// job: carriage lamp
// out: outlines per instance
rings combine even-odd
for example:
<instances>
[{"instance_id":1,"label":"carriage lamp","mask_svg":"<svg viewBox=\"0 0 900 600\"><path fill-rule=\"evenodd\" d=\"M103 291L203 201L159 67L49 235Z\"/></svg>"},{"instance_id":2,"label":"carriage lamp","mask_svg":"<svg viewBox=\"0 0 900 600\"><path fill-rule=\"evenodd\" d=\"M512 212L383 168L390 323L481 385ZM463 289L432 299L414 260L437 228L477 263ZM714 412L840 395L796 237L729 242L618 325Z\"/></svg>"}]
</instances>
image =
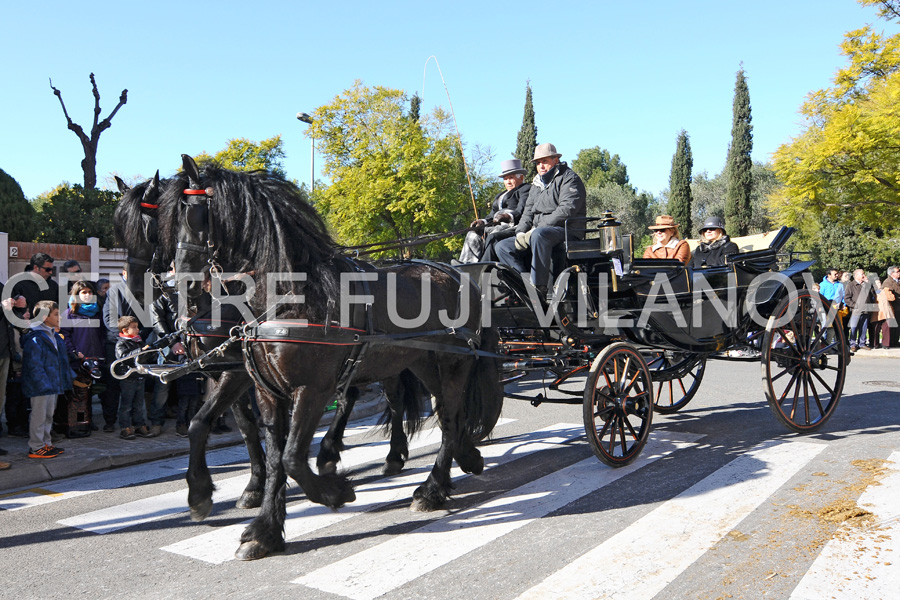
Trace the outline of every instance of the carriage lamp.
<instances>
[{"instance_id":1,"label":"carriage lamp","mask_svg":"<svg viewBox=\"0 0 900 600\"><path fill-rule=\"evenodd\" d=\"M599 234L601 242L601 247L604 252L618 250L623 248L622 234L620 229L621 223L617 221L611 211L606 211L600 216L599 230Z\"/></svg>"}]
</instances>

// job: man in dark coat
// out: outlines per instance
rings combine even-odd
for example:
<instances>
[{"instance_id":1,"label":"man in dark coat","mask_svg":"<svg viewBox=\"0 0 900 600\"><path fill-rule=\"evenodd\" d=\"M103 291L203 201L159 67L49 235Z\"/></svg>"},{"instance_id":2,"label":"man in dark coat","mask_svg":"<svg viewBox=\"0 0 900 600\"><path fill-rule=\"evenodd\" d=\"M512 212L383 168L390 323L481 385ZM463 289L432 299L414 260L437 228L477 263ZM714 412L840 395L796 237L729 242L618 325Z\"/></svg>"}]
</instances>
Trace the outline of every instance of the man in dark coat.
<instances>
[{"instance_id":1,"label":"man in dark coat","mask_svg":"<svg viewBox=\"0 0 900 600\"><path fill-rule=\"evenodd\" d=\"M30 313L34 315L34 308L38 301L45 300L59 303L59 285L51 278L54 268L54 259L46 253L37 253L32 256L29 262L31 269L25 276L17 276L18 282L14 285L11 297L22 296L26 299L27 307ZM42 286L41 279L47 285L41 290Z\"/></svg>"},{"instance_id":2,"label":"man in dark coat","mask_svg":"<svg viewBox=\"0 0 900 600\"><path fill-rule=\"evenodd\" d=\"M552 143L544 143L536 147L533 161L536 165L538 173L534 178L523 215L516 228L516 236L502 240L496 244L496 251L499 261L525 273L530 258L532 284L544 295L552 284L552 256L554 248L565 242L567 235L571 239L581 239L584 234L584 222L565 228L566 218L586 216L586 196L585 187L579 176L560 160L561 155Z\"/></svg>"},{"instance_id":3,"label":"man in dark coat","mask_svg":"<svg viewBox=\"0 0 900 600\"><path fill-rule=\"evenodd\" d=\"M480 261L497 261L494 246L499 240L512 236L525 208L532 185L524 182L525 171L519 158L502 161L500 177L503 179L505 190L497 195L492 203L491 212L484 218L473 221L470 226L478 229L468 233L459 258L459 263L472 263Z\"/></svg>"},{"instance_id":4,"label":"man in dark coat","mask_svg":"<svg viewBox=\"0 0 900 600\"><path fill-rule=\"evenodd\" d=\"M695 249L689 266L696 268L719 266L725 265L725 260L727 256L739 253L739 248L729 237L726 233L724 220L719 217L708 217L699 230L701 241L699 246Z\"/></svg>"}]
</instances>

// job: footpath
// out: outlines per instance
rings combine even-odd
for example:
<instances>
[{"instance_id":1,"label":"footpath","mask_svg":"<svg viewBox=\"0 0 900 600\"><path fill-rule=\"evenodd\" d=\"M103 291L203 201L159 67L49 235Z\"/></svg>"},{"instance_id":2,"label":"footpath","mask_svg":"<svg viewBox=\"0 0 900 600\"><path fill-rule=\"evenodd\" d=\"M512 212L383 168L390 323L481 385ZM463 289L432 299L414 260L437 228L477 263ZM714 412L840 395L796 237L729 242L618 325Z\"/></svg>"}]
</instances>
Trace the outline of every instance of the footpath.
<instances>
[{"instance_id":1,"label":"footpath","mask_svg":"<svg viewBox=\"0 0 900 600\"><path fill-rule=\"evenodd\" d=\"M9 453L0 457L0 462L10 463L12 468L0 472L0 493L7 490L34 485L58 479L129 465L142 463L189 453L189 439L175 435L175 419L166 419L161 436L154 438L139 438L128 440L120 438L118 427L114 433L97 431L84 438L63 438L53 444L65 450L64 454L51 459L28 458L28 438L12 437L5 432L0 439L0 447ZM351 415L352 420L379 414L385 409L386 402L379 388L363 394L357 402ZM243 440L229 412L227 422L233 431L220 434L210 434L207 449L213 449L243 444ZM323 416L320 426L330 424L335 411L328 411ZM103 423L98 405L94 407L95 422Z\"/></svg>"}]
</instances>

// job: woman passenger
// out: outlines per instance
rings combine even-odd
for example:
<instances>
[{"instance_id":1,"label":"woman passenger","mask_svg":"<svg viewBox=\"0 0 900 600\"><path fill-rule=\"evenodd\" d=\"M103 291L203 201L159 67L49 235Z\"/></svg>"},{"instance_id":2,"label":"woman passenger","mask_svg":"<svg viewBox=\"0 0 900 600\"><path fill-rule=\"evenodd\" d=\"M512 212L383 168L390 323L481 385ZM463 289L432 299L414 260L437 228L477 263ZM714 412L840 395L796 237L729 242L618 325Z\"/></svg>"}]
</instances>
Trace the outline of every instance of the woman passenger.
<instances>
[{"instance_id":1,"label":"woman passenger","mask_svg":"<svg viewBox=\"0 0 900 600\"><path fill-rule=\"evenodd\" d=\"M679 239L678 232L678 225L674 221L674 217L667 215L661 215L656 218L655 224L648 227L652 232L654 243L646 248L642 258L671 259L677 259L684 263L688 262L691 255L688 243L684 240Z\"/></svg>"},{"instance_id":2,"label":"woman passenger","mask_svg":"<svg viewBox=\"0 0 900 600\"><path fill-rule=\"evenodd\" d=\"M699 230L701 239L700 244L694 252L690 265L694 268L701 268L725 265L725 257L739 253L739 248L729 237L726 233L723 219L719 217L708 217Z\"/></svg>"}]
</instances>

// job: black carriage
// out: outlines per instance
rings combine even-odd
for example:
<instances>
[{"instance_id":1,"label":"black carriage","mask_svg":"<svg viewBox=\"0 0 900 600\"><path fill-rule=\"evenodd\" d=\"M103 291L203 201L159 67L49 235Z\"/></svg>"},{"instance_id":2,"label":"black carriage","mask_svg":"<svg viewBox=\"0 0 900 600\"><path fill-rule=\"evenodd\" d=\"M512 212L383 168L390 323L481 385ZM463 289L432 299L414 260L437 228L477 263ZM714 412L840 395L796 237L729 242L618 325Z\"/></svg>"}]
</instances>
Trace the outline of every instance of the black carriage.
<instances>
[{"instance_id":1,"label":"black carriage","mask_svg":"<svg viewBox=\"0 0 900 600\"><path fill-rule=\"evenodd\" d=\"M748 250L728 257L725 266L693 269L674 259L634 259L630 236L619 235L619 225L609 213L599 218L588 218L586 239L570 242L553 257L557 284L545 298L521 274L498 263L479 263L460 267L490 292L491 325L500 331L505 384L538 370L554 375L548 387L561 393L560 397L526 396L507 391L507 397L525 399L537 405L543 402L582 404L585 428L593 453L610 466L623 466L636 459L647 440L654 412L671 413L683 408L698 391L708 359L761 361L764 394L777 419L794 432L814 432L833 415L840 398L849 356L840 321L830 303L812 289L811 262L795 262L779 269L779 252L795 230L788 227L749 239ZM588 373L584 390L575 392L563 385L571 376Z\"/></svg>"}]
</instances>

